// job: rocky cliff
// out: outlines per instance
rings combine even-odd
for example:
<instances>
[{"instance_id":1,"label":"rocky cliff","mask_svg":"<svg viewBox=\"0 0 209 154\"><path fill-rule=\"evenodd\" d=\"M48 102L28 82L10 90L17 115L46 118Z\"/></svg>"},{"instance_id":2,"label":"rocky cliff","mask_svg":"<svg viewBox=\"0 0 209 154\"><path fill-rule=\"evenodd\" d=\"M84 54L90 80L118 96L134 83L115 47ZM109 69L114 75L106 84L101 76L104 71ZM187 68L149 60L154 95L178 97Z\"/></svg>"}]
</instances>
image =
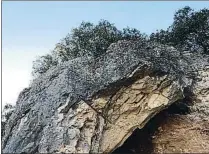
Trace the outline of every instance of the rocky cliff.
<instances>
[{"instance_id":1,"label":"rocky cliff","mask_svg":"<svg viewBox=\"0 0 209 154\"><path fill-rule=\"evenodd\" d=\"M6 124L2 141L3 153L19 153L23 152L42 153L56 152L75 153L92 153L105 152L109 153L120 147L137 128L142 129L153 117L173 104L186 98L190 98L189 101L194 105L190 105L191 111L190 117L203 118L208 119L209 104L208 91L208 80L207 57L177 51L175 48L154 43L142 43L135 41L120 41L111 45L105 54L96 59L87 56L74 59L52 68L42 75L33 81L31 85L20 93L15 110Z\"/></svg>"}]
</instances>

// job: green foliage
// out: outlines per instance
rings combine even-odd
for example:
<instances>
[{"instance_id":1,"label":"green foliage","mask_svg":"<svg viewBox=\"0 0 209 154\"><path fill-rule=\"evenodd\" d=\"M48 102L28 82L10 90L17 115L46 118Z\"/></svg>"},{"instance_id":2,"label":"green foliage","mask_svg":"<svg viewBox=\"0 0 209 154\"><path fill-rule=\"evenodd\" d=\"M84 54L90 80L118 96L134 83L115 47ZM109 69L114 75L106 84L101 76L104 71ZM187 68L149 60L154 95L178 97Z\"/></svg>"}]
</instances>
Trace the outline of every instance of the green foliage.
<instances>
[{"instance_id":1,"label":"green foliage","mask_svg":"<svg viewBox=\"0 0 209 154\"><path fill-rule=\"evenodd\" d=\"M77 28L72 29L71 34L69 34L63 39L58 43L57 42L56 46L50 55L43 56L34 61L33 66L33 76L39 75L44 73L50 68L53 66L63 62L66 61L82 56L87 55L89 55L96 58L100 56L105 53L110 44L114 43L120 40L145 40L146 36L141 34L137 29L128 28L124 28L122 31L117 29L114 25L109 22L105 20L100 20L97 25L95 25L89 22L82 22L80 26Z\"/></svg>"},{"instance_id":2,"label":"green foliage","mask_svg":"<svg viewBox=\"0 0 209 154\"><path fill-rule=\"evenodd\" d=\"M158 31L155 33L151 34L150 39L150 40L154 40L164 44L167 44L172 45L177 48L181 50L188 50L196 52L197 51L201 51L207 54L209 54L209 10L207 9L203 9L199 11L196 12L189 7L187 6L182 9L178 10L175 14L173 23L166 31L162 30Z\"/></svg>"},{"instance_id":3,"label":"green foliage","mask_svg":"<svg viewBox=\"0 0 209 154\"><path fill-rule=\"evenodd\" d=\"M47 55L39 57L36 61L33 62L33 73L32 71L33 76L35 76L39 74L45 73L47 70L53 66L57 65L58 61L54 59L52 55L47 54Z\"/></svg>"},{"instance_id":4,"label":"green foliage","mask_svg":"<svg viewBox=\"0 0 209 154\"><path fill-rule=\"evenodd\" d=\"M79 27L72 29L71 33L69 34L58 43L56 45L52 53L41 57L33 62L33 76L39 75L45 73L48 69L61 63L81 56L88 55L96 58L106 53L107 48L112 44L120 40L128 40L143 41L147 41L145 34L141 34L139 30L132 28L127 27L122 30L118 30L114 25L109 22L105 20L101 20L95 25L89 22L82 22ZM203 52L209 54L209 9L203 9L196 12L189 7L185 7L178 10L174 15L174 20L171 26L166 30L161 30L151 34L149 38L151 42L152 41L156 41L163 44L171 45L180 50L187 50L196 52L198 51Z\"/></svg>"},{"instance_id":5,"label":"green foliage","mask_svg":"<svg viewBox=\"0 0 209 154\"><path fill-rule=\"evenodd\" d=\"M138 30L134 28L132 28L126 27L128 28L124 28L122 34L122 38L125 40L133 40L137 41L135 40L145 41L146 39L146 35L144 34L140 34L142 33Z\"/></svg>"},{"instance_id":6,"label":"green foliage","mask_svg":"<svg viewBox=\"0 0 209 154\"><path fill-rule=\"evenodd\" d=\"M110 44L115 42L121 39L121 32L112 24L105 20L101 20L95 27L92 23L86 22L82 22L80 26L81 27L76 28L72 30L72 41L73 41L77 44L77 48L74 52L78 54L73 57L82 56L88 54L92 56L97 57L105 53Z\"/></svg>"},{"instance_id":7,"label":"green foliage","mask_svg":"<svg viewBox=\"0 0 209 154\"><path fill-rule=\"evenodd\" d=\"M89 55L96 57L100 56L105 53L107 49L110 45L111 44L120 40L131 40L142 39L144 36L136 29L127 28L123 29L123 31L118 30L114 25L109 22L105 20L101 20L97 25L95 25L89 22L82 22L81 25L77 28L72 29L72 33L67 35L61 42L57 44L54 51L62 61L66 61L81 56L88 54Z\"/></svg>"}]
</instances>

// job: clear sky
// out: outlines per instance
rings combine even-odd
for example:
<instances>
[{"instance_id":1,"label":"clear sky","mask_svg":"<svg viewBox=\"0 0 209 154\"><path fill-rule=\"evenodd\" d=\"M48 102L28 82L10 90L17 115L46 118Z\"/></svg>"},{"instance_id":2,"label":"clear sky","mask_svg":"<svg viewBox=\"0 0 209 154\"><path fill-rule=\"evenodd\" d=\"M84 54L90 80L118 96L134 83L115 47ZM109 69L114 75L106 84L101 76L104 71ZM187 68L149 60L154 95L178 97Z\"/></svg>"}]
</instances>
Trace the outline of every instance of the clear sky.
<instances>
[{"instance_id":1,"label":"clear sky","mask_svg":"<svg viewBox=\"0 0 209 154\"><path fill-rule=\"evenodd\" d=\"M185 6L189 6L196 10L202 9L203 7L209 8L209 2L205 1L190 2L188 1L180 2L182 1L164 2L165 1L157 2L132 2L125 1L117 2L110 1L104 2L94 2L96 1L86 2L65 1L59 2L48 1L42 2L38 1L6 2L2 3L2 77L2 100L3 106L6 102L14 105L19 93L23 88L28 86L31 78L32 62L38 55L42 55L54 48L55 44L67 34L74 27L78 26L83 21L88 21L96 23L101 19L105 19L116 25L120 29L128 26L139 29L142 32L149 34L159 29L165 29L173 22L173 15L176 10Z\"/></svg>"}]
</instances>

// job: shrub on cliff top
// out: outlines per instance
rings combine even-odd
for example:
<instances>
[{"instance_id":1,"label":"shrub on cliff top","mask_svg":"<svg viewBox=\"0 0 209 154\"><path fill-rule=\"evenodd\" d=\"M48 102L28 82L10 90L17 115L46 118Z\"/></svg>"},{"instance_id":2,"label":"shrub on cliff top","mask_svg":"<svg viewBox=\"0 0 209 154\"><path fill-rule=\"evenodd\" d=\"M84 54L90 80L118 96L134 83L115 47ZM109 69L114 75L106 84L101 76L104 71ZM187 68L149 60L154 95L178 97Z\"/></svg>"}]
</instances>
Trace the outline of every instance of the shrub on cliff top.
<instances>
[{"instance_id":1,"label":"shrub on cliff top","mask_svg":"<svg viewBox=\"0 0 209 154\"><path fill-rule=\"evenodd\" d=\"M94 23L86 22L82 22L79 27L72 29L71 34L69 34L63 39L58 43L56 45L54 49L50 55L43 56L38 58L37 60L33 62L33 75L45 73L50 67L58 64L62 62L70 60L81 56L88 55L95 57L95 58L100 56L105 53L110 44L114 43L120 40L145 40L145 35L141 34L137 29L127 27L122 30L118 30L114 25L109 22L105 20L101 20L97 25L92 24Z\"/></svg>"},{"instance_id":2,"label":"shrub on cliff top","mask_svg":"<svg viewBox=\"0 0 209 154\"><path fill-rule=\"evenodd\" d=\"M57 44L54 49L50 55L43 56L33 62L33 75L39 75L46 72L50 68L58 64L81 56L88 55L92 56L96 58L104 54L109 46L114 43L120 40L132 40L147 41L146 36L140 33L140 31L134 28L126 28L122 30L118 30L114 25L109 22L105 20L101 20L97 25L89 22L82 22L80 26L76 28L72 29L71 34L69 34ZM188 50L195 52L199 51L204 53L209 54L209 9L203 9L196 12L189 7L185 7L178 10L174 15L174 20L171 26L166 30L161 30L151 34L149 40L149 41L153 41L168 45L174 46L176 48L180 51Z\"/></svg>"},{"instance_id":3,"label":"shrub on cliff top","mask_svg":"<svg viewBox=\"0 0 209 154\"><path fill-rule=\"evenodd\" d=\"M180 50L188 50L193 52L197 52L198 51L207 54L209 54L209 9L203 9L199 11L195 11L189 7L187 6L183 8L178 10L174 15L174 20L171 26L166 30L161 30L151 34L150 39L151 40L157 41L163 44L166 44L171 45L175 47Z\"/></svg>"}]
</instances>

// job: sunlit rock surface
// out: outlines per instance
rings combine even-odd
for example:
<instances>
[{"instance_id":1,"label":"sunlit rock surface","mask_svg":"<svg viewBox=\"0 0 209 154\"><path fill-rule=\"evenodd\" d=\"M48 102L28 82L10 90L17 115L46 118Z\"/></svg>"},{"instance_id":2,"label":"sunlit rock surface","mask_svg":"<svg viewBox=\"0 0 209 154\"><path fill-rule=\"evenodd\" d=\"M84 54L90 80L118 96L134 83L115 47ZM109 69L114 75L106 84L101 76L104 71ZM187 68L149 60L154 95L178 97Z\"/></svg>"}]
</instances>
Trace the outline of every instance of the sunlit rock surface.
<instances>
[{"instance_id":1,"label":"sunlit rock surface","mask_svg":"<svg viewBox=\"0 0 209 154\"><path fill-rule=\"evenodd\" d=\"M204 100L204 105L198 105L195 111L203 109L208 108L208 88L200 88L204 83L196 79L198 70L206 65L208 61L201 57L184 55L172 47L162 45L154 43L145 43L125 41L120 41L111 45L106 54L96 59L89 57L81 57L52 68L32 82L31 86L25 89L20 93L15 110L11 116L5 127L2 143L3 152L8 153L32 152L33 153L64 152L69 153L88 153L111 152L123 144L136 128L143 128L148 121L158 113L169 106L173 103L185 97L184 90L186 88L194 92L196 100ZM201 64L199 67L199 59L201 59Z\"/></svg>"}]
</instances>

